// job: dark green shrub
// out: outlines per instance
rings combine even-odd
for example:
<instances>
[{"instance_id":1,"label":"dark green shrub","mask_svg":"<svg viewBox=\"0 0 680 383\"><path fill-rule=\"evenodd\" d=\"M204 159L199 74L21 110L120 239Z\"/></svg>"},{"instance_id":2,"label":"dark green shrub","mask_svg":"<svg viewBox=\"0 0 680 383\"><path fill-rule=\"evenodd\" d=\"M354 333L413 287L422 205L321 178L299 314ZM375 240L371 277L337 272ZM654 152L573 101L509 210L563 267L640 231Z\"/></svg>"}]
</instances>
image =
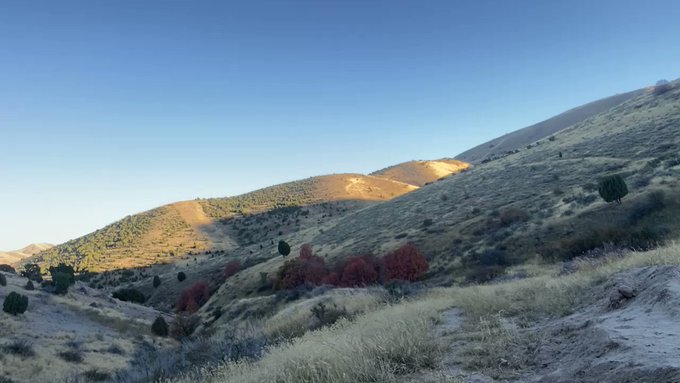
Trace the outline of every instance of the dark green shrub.
<instances>
[{"instance_id":1,"label":"dark green shrub","mask_svg":"<svg viewBox=\"0 0 680 383\"><path fill-rule=\"evenodd\" d=\"M623 178L619 175L612 175L603 178L599 181L598 188L599 195L608 203L612 202L616 202L617 204L621 204L621 199L628 194L628 189L626 184Z\"/></svg>"},{"instance_id":2,"label":"dark green shrub","mask_svg":"<svg viewBox=\"0 0 680 383\"><path fill-rule=\"evenodd\" d=\"M27 310L28 304L28 297L14 292L10 292L5 298L3 305L3 311L12 315L22 314Z\"/></svg>"},{"instance_id":3,"label":"dark green shrub","mask_svg":"<svg viewBox=\"0 0 680 383\"><path fill-rule=\"evenodd\" d=\"M113 292L112 297L122 301L126 301L137 303L145 303L146 299L143 293L138 290L130 288L123 288Z\"/></svg>"},{"instance_id":4,"label":"dark green shrub","mask_svg":"<svg viewBox=\"0 0 680 383\"><path fill-rule=\"evenodd\" d=\"M42 278L40 266L34 263L24 264L24 271L20 274L23 276L33 281L40 282L42 282Z\"/></svg>"},{"instance_id":5,"label":"dark green shrub","mask_svg":"<svg viewBox=\"0 0 680 383\"><path fill-rule=\"evenodd\" d=\"M159 315L154 321L151 327L152 331L155 335L163 337L167 337L169 333L169 327L167 323L162 316Z\"/></svg>"},{"instance_id":6,"label":"dark green shrub","mask_svg":"<svg viewBox=\"0 0 680 383\"><path fill-rule=\"evenodd\" d=\"M156 274L153 279L153 287L156 288L160 286L161 284L161 279Z\"/></svg>"},{"instance_id":7,"label":"dark green shrub","mask_svg":"<svg viewBox=\"0 0 680 383\"><path fill-rule=\"evenodd\" d=\"M9 273L16 274L16 273L15 269L11 266L6 264L0 264L0 272L4 272Z\"/></svg>"},{"instance_id":8,"label":"dark green shrub","mask_svg":"<svg viewBox=\"0 0 680 383\"><path fill-rule=\"evenodd\" d=\"M278 253L284 257L289 255L291 250L290 245L286 242L282 240L280 240L278 244Z\"/></svg>"},{"instance_id":9,"label":"dark green shrub","mask_svg":"<svg viewBox=\"0 0 680 383\"><path fill-rule=\"evenodd\" d=\"M498 277L503 275L505 272L505 268L502 266L483 266L479 267L474 267L470 269L467 273L466 277L466 281L472 283L485 283L490 281Z\"/></svg>"},{"instance_id":10,"label":"dark green shrub","mask_svg":"<svg viewBox=\"0 0 680 383\"><path fill-rule=\"evenodd\" d=\"M186 278L186 274L184 272L180 272L177 274L177 278L179 282L181 282L185 280Z\"/></svg>"},{"instance_id":11,"label":"dark green shrub","mask_svg":"<svg viewBox=\"0 0 680 383\"><path fill-rule=\"evenodd\" d=\"M7 281L5 276L3 275L5 274L0 273L0 286L5 286L7 285Z\"/></svg>"},{"instance_id":12,"label":"dark green shrub","mask_svg":"<svg viewBox=\"0 0 680 383\"><path fill-rule=\"evenodd\" d=\"M62 295L67 293L70 286L72 282L72 276L66 273L61 272L57 272L52 274L52 280L55 294L59 294Z\"/></svg>"},{"instance_id":13,"label":"dark green shrub","mask_svg":"<svg viewBox=\"0 0 680 383\"><path fill-rule=\"evenodd\" d=\"M24 287L27 290L31 291L35 289L33 282L30 280L29 279Z\"/></svg>"}]
</instances>

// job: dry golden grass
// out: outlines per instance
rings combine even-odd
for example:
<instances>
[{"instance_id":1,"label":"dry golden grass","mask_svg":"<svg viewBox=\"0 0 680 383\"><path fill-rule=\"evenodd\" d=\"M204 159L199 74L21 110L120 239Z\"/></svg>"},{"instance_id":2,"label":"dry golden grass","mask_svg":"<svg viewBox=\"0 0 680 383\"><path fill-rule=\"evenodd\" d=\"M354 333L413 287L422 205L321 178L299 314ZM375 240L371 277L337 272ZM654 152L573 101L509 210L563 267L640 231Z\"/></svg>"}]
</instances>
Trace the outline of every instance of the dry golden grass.
<instances>
[{"instance_id":1,"label":"dry golden grass","mask_svg":"<svg viewBox=\"0 0 680 383\"><path fill-rule=\"evenodd\" d=\"M464 353L469 368L488 371L501 359L505 360L505 370L491 374L499 377L508 376L508 370L519 371L527 366L537 339L529 339L501 323L506 318L519 319L527 324L540 318L565 315L592 296L589 291L595 284L619 272L638 267L652 265L680 264L680 245L673 245L647 252L632 252L582 264L577 272L562 276L554 276L554 268L534 269L536 276L501 284L439 289L419 300L385 307L361 316L353 321L343 321L329 328L314 331L283 345L269 349L260 360L224 364L214 369L202 371L179 378L175 382L206 382L217 383L240 382L384 382L397 381L401 375L435 367L442 350L434 338L433 328L439 319L439 313L451 307L460 308L469 320L462 328L462 336L472 343ZM430 381L455 381L459 378L440 375Z\"/></svg>"}]
</instances>

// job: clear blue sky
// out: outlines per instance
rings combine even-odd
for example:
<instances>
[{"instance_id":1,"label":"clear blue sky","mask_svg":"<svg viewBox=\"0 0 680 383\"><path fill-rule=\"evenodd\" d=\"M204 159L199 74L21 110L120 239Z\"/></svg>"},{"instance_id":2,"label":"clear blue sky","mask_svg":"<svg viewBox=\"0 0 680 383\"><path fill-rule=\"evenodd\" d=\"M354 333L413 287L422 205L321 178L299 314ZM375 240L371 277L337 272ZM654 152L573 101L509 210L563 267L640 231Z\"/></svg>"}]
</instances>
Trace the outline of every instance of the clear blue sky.
<instances>
[{"instance_id":1,"label":"clear blue sky","mask_svg":"<svg viewBox=\"0 0 680 383\"><path fill-rule=\"evenodd\" d=\"M674 0L472 1L397 0L217 1L59 1L5 0L0 3L0 249L10 250L32 242L60 242L83 235L126 215L178 200L237 194L276 183L327 173L368 172L406 160L450 157L487 140L541 120L588 101L653 84L657 79L680 77L680 1Z\"/></svg>"}]
</instances>

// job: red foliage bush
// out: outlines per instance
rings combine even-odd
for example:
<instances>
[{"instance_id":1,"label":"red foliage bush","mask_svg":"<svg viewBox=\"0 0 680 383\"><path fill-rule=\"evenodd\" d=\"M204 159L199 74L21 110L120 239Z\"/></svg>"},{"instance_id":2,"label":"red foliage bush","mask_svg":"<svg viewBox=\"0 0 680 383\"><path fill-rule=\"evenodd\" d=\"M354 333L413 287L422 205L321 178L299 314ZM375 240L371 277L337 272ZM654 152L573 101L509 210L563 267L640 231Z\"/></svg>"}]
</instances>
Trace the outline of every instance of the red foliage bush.
<instances>
[{"instance_id":1,"label":"red foliage bush","mask_svg":"<svg viewBox=\"0 0 680 383\"><path fill-rule=\"evenodd\" d=\"M318 256L314 256L310 245L303 245L298 258L287 261L281 266L278 272L278 276L277 289L292 289L304 284L317 285L321 284L328 273L326 268L324 259Z\"/></svg>"},{"instance_id":2,"label":"red foliage bush","mask_svg":"<svg viewBox=\"0 0 680 383\"><path fill-rule=\"evenodd\" d=\"M233 261L229 262L225 265L224 274L225 279L227 279L237 273L241 269L241 265L239 261Z\"/></svg>"},{"instance_id":3,"label":"red foliage bush","mask_svg":"<svg viewBox=\"0 0 680 383\"><path fill-rule=\"evenodd\" d=\"M383 259L385 270L385 277L387 281L395 279L401 280L412 281L418 280L429 268L428 262L419 251L417 248L409 244L407 244L387 255Z\"/></svg>"},{"instance_id":4,"label":"red foliage bush","mask_svg":"<svg viewBox=\"0 0 680 383\"><path fill-rule=\"evenodd\" d=\"M321 283L324 285L339 286L340 284L340 275L336 272L331 272L325 276L322 280Z\"/></svg>"},{"instance_id":5,"label":"red foliage bush","mask_svg":"<svg viewBox=\"0 0 680 383\"><path fill-rule=\"evenodd\" d=\"M380 271L380 264L372 255L363 255L351 257L345 260L340 279L340 285L346 287L360 287L375 284L379 281Z\"/></svg>"},{"instance_id":6,"label":"red foliage bush","mask_svg":"<svg viewBox=\"0 0 680 383\"><path fill-rule=\"evenodd\" d=\"M192 313L198 310L198 308L206 302L210 297L207 284L204 282L200 281L195 283L191 286L183 290L176 303L176 312L188 312Z\"/></svg>"}]
</instances>

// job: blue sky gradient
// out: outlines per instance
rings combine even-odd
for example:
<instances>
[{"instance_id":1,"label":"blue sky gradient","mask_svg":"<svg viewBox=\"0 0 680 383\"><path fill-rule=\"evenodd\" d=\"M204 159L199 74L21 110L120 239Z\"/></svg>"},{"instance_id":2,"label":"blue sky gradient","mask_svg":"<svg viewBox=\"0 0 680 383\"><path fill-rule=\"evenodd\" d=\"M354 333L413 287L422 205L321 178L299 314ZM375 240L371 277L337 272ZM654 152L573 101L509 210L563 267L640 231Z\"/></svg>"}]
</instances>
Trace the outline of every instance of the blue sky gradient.
<instances>
[{"instance_id":1,"label":"blue sky gradient","mask_svg":"<svg viewBox=\"0 0 680 383\"><path fill-rule=\"evenodd\" d=\"M31 242L61 242L87 233L124 216L178 200L238 194L273 184L325 173L368 172L406 160L451 157L480 143L596 99L647 86L662 78L673 79L680 76L680 4L677 0L467 1L357 1L124 1L54 1L8 0L0 4L0 249L15 249Z\"/></svg>"}]
</instances>

